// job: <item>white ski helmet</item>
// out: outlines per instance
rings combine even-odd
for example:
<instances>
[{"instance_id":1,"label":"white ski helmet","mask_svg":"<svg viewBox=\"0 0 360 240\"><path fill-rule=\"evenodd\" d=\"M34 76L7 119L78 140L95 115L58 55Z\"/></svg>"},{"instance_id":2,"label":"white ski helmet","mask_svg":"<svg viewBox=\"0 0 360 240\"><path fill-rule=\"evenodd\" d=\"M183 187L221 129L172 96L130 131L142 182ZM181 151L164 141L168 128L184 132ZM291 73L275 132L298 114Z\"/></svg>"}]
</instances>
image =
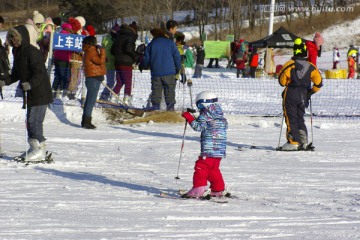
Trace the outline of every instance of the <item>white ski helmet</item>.
<instances>
[{"instance_id":1,"label":"white ski helmet","mask_svg":"<svg viewBox=\"0 0 360 240\"><path fill-rule=\"evenodd\" d=\"M213 92L207 91L203 91L198 94L196 98L196 105L199 110L204 109L209 105L213 103L218 102L218 98L217 97Z\"/></svg>"}]
</instances>

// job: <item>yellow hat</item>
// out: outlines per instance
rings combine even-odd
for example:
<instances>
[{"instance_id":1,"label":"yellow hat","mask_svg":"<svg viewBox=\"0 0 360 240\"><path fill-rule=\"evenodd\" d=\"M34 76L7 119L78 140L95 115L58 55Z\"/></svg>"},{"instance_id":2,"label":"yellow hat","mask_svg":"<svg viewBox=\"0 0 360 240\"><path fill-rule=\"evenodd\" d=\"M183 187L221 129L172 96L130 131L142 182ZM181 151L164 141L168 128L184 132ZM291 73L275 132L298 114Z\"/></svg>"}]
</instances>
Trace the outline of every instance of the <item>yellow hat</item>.
<instances>
[{"instance_id":1,"label":"yellow hat","mask_svg":"<svg viewBox=\"0 0 360 240\"><path fill-rule=\"evenodd\" d=\"M294 52L294 56L302 57L306 57L307 55L307 51L306 46L304 42L301 38L296 38L294 42L293 50Z\"/></svg>"}]
</instances>

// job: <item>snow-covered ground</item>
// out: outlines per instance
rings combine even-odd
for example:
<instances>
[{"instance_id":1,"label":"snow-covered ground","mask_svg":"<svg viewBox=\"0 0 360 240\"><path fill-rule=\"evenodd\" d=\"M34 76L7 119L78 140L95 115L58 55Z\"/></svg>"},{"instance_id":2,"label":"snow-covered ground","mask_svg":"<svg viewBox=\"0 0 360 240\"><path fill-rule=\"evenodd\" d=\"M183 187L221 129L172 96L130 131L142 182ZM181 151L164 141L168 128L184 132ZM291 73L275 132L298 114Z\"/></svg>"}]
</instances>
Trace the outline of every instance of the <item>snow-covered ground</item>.
<instances>
[{"instance_id":1,"label":"snow-covered ground","mask_svg":"<svg viewBox=\"0 0 360 240\"><path fill-rule=\"evenodd\" d=\"M14 240L23 239L186 239L292 239L326 240L360 239L360 152L358 148L360 141L356 134L360 129L360 120L347 121L342 118L314 118L312 129L309 116L306 118L310 136L316 147L316 152L278 152L273 149L278 145L281 130L281 145L284 141L285 126L281 129L281 117L254 117L238 114L230 109L226 115L229 121L227 157L222 161L221 166L226 185L238 199L230 199L226 205L195 200L164 199L157 197L161 191L170 192L191 187L194 163L199 153L199 134L187 127L183 158L180 162L179 180L175 179L178 168L184 124L171 124L145 123L129 125L110 125L100 108L94 109L93 117L97 130L87 130L80 127L82 111L80 106L54 105L48 110L44 124L48 150L52 152L56 163L25 166L10 160L27 149L25 130L25 112L21 108L21 101L13 99L5 89L5 101L0 100L0 122L1 146L5 156L0 159L0 239ZM198 81L235 81L230 75L236 73L204 68L204 78ZM339 101L343 100L350 89L339 89L329 96ZM233 84L222 84L220 93L233 92ZM245 97L251 102L256 102L261 94L249 94ZM275 108L280 108L281 97L277 94L274 98ZM328 57L321 57L318 64L327 66ZM258 83L265 89L269 80L258 79ZM325 102L326 89L316 97ZM232 97L223 96L224 109ZM313 106L315 112L327 104ZM255 110L262 111L259 105L254 105ZM283 56L281 61L285 61L290 56ZM334 99L327 99L330 106ZM244 151L237 151L239 145ZM330 51L322 56L330 55ZM340 86L343 80L338 80Z\"/></svg>"}]
</instances>

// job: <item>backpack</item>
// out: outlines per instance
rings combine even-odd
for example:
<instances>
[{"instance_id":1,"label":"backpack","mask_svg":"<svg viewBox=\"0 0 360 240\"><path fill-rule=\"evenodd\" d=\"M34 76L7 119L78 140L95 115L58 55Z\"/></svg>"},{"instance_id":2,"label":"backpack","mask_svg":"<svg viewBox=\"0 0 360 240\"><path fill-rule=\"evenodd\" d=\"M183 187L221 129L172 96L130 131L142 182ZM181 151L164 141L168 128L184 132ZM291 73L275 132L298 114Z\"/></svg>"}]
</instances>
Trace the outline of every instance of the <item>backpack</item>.
<instances>
[{"instance_id":1,"label":"backpack","mask_svg":"<svg viewBox=\"0 0 360 240\"><path fill-rule=\"evenodd\" d=\"M238 48L236 54L236 59L239 60L244 60L244 56L246 51L246 43L244 42L242 42Z\"/></svg>"}]
</instances>

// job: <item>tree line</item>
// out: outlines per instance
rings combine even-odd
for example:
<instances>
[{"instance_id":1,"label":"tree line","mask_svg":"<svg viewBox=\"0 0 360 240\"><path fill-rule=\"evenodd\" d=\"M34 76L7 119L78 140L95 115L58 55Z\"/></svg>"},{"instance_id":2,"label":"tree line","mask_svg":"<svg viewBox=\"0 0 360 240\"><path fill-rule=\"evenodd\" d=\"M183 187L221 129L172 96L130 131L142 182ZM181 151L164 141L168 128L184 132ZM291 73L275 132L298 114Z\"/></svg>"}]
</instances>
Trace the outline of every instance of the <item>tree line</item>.
<instances>
[{"instance_id":1,"label":"tree line","mask_svg":"<svg viewBox=\"0 0 360 240\"><path fill-rule=\"evenodd\" d=\"M70 0L1 0L4 2L0 6L0 12L18 11L25 10L29 13L34 9L45 11L45 15L53 17L49 11L50 7L55 5L61 17L65 19L69 16L75 16L82 15L87 21L87 23L92 25L96 28L98 33L106 32L115 22L120 23L130 23L135 20L139 27L139 31L145 31L155 27L158 27L169 19L179 19L180 24L186 26L198 26L198 30L200 34L204 33L206 25L212 24L213 28L213 36L214 40L223 40L226 34L234 34L235 40L239 38L243 29L247 28L253 31L256 27L260 27L260 32L266 31L268 27L268 20L271 8L269 0L176 0ZM328 11L329 7L347 6L354 5L360 1L360 0L305 0L301 1L295 0L276 0L275 15L283 16L285 24L290 28L295 18L301 18L305 21L311 23L314 10ZM181 11L183 18L174 15Z\"/></svg>"}]
</instances>

